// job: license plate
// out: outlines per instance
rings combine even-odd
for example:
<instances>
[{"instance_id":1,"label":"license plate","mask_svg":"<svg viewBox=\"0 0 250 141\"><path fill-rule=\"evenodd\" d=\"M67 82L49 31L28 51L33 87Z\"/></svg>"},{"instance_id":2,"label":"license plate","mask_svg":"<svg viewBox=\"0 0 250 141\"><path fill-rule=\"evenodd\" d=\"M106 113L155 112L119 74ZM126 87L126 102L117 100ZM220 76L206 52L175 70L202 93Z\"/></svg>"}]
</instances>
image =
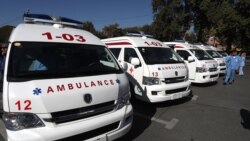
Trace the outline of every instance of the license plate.
<instances>
[{"instance_id":1,"label":"license plate","mask_svg":"<svg viewBox=\"0 0 250 141\"><path fill-rule=\"evenodd\" d=\"M174 94L173 97L173 99L178 99L182 97L182 95L180 94Z\"/></svg>"}]
</instances>

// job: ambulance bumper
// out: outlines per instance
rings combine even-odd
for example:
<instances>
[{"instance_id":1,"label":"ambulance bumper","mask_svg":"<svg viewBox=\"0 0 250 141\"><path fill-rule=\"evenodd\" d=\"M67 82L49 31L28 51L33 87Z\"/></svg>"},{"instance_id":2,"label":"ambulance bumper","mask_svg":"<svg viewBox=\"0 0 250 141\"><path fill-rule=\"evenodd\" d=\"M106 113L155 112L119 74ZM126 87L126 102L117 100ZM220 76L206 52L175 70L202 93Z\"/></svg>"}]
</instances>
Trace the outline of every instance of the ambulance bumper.
<instances>
[{"instance_id":1,"label":"ambulance bumper","mask_svg":"<svg viewBox=\"0 0 250 141\"><path fill-rule=\"evenodd\" d=\"M104 115L76 121L52 126L51 123L47 124L48 123L44 122L46 126L41 128L24 129L24 130L17 131L13 131L7 130L8 140L9 141L51 141L63 139L70 140L74 139L73 137L79 136L85 133L89 133L87 134L88 136L90 132L94 133L99 132L105 128L103 127L112 127L110 126L111 124L114 129L113 130L107 129L107 132L102 133L93 137L91 137L87 139L81 139L84 140L98 140L100 141L113 140L122 136L128 132L131 128L132 127L133 115L132 105L128 105L112 113L107 113ZM82 138L78 137L80 138L78 140Z\"/></svg>"},{"instance_id":2,"label":"ambulance bumper","mask_svg":"<svg viewBox=\"0 0 250 141\"><path fill-rule=\"evenodd\" d=\"M179 99L188 95L189 95L190 91L190 81L185 81L185 82L169 84L156 85L150 86L145 86L145 91L150 103L163 102L165 101Z\"/></svg>"},{"instance_id":3,"label":"ambulance bumper","mask_svg":"<svg viewBox=\"0 0 250 141\"><path fill-rule=\"evenodd\" d=\"M196 76L194 80L189 80L193 83L205 83L214 82L218 80L219 76L219 71L214 72L200 73L196 73Z\"/></svg>"}]
</instances>

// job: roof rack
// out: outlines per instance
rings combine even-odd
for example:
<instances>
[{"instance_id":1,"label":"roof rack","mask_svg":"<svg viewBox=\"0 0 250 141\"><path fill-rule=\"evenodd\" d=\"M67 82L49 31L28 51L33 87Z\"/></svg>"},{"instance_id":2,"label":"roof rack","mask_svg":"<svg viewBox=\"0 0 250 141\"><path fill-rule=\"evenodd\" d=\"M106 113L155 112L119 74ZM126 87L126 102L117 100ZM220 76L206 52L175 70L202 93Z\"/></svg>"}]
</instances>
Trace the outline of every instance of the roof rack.
<instances>
[{"instance_id":1,"label":"roof rack","mask_svg":"<svg viewBox=\"0 0 250 141\"><path fill-rule=\"evenodd\" d=\"M82 22L67 18L63 17L56 16L52 16L43 14L30 14L25 13L23 16L23 21L26 23L35 23L52 24L58 24L71 27L79 28L83 28L83 24Z\"/></svg>"},{"instance_id":2,"label":"roof rack","mask_svg":"<svg viewBox=\"0 0 250 141\"><path fill-rule=\"evenodd\" d=\"M128 31L126 34L126 36L131 36L144 37L153 38L153 35L152 35L148 33L146 33L142 31Z\"/></svg>"}]
</instances>

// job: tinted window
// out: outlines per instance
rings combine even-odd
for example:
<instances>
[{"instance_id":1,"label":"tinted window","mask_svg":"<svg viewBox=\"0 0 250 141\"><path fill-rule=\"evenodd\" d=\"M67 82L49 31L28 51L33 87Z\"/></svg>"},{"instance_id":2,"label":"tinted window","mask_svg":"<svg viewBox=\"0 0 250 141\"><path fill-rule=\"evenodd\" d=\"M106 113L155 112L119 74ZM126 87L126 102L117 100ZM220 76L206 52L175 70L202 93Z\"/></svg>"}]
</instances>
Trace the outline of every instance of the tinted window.
<instances>
[{"instance_id":1,"label":"tinted window","mask_svg":"<svg viewBox=\"0 0 250 141\"><path fill-rule=\"evenodd\" d=\"M190 49L191 52L195 55L198 60L213 60L213 59L208 53L203 50L197 49Z\"/></svg>"},{"instance_id":2,"label":"tinted window","mask_svg":"<svg viewBox=\"0 0 250 141\"><path fill-rule=\"evenodd\" d=\"M162 47L161 48L157 47L138 47L139 50L146 64L164 64L177 63L181 63L183 62L180 57L179 55L170 48Z\"/></svg>"},{"instance_id":3,"label":"tinted window","mask_svg":"<svg viewBox=\"0 0 250 141\"><path fill-rule=\"evenodd\" d=\"M24 42L14 43L13 42L10 54L10 59L8 69L8 77L9 81L22 81L34 79L56 78L69 77L74 77L83 76L96 75L116 73L121 73L122 71L119 67L115 60L112 56L110 51L106 47L102 46L90 45L75 44L55 43Z\"/></svg>"},{"instance_id":4,"label":"tinted window","mask_svg":"<svg viewBox=\"0 0 250 141\"><path fill-rule=\"evenodd\" d=\"M121 49L119 48L110 48L111 51L117 59L118 59Z\"/></svg>"},{"instance_id":5,"label":"tinted window","mask_svg":"<svg viewBox=\"0 0 250 141\"><path fill-rule=\"evenodd\" d=\"M217 51L211 50L206 50L207 53L214 58L222 58L222 54L221 56Z\"/></svg>"},{"instance_id":6,"label":"tinted window","mask_svg":"<svg viewBox=\"0 0 250 141\"><path fill-rule=\"evenodd\" d=\"M131 63L131 60L129 59L134 58L138 58L139 60L139 58L135 50L131 48L125 48L124 59L124 61Z\"/></svg>"},{"instance_id":7,"label":"tinted window","mask_svg":"<svg viewBox=\"0 0 250 141\"><path fill-rule=\"evenodd\" d=\"M190 53L184 50L178 50L176 51L184 60L188 60L188 57L191 56Z\"/></svg>"}]
</instances>

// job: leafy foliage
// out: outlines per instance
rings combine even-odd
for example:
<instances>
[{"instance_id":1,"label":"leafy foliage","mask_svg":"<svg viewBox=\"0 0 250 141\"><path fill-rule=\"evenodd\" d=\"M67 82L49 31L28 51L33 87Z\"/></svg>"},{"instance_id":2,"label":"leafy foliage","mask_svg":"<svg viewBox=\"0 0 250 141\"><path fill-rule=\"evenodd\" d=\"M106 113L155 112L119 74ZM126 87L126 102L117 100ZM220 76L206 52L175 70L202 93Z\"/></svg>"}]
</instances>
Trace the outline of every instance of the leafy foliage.
<instances>
[{"instance_id":1,"label":"leafy foliage","mask_svg":"<svg viewBox=\"0 0 250 141\"><path fill-rule=\"evenodd\" d=\"M0 28L0 43L4 43L8 42L10 34L14 27L12 26L7 25Z\"/></svg>"},{"instance_id":2,"label":"leafy foliage","mask_svg":"<svg viewBox=\"0 0 250 141\"><path fill-rule=\"evenodd\" d=\"M123 34L122 30L119 26L119 24L115 23L116 24L112 24L108 26L105 26L103 29L103 35L106 37L113 37L122 36Z\"/></svg>"},{"instance_id":3,"label":"leafy foliage","mask_svg":"<svg viewBox=\"0 0 250 141\"><path fill-rule=\"evenodd\" d=\"M152 5L154 16L154 20L152 24L152 30L156 37L161 40L165 41L178 39L183 37L186 31L189 29L192 18L191 19L192 16L189 11L187 2L183 0L154 0L152 1Z\"/></svg>"}]
</instances>

